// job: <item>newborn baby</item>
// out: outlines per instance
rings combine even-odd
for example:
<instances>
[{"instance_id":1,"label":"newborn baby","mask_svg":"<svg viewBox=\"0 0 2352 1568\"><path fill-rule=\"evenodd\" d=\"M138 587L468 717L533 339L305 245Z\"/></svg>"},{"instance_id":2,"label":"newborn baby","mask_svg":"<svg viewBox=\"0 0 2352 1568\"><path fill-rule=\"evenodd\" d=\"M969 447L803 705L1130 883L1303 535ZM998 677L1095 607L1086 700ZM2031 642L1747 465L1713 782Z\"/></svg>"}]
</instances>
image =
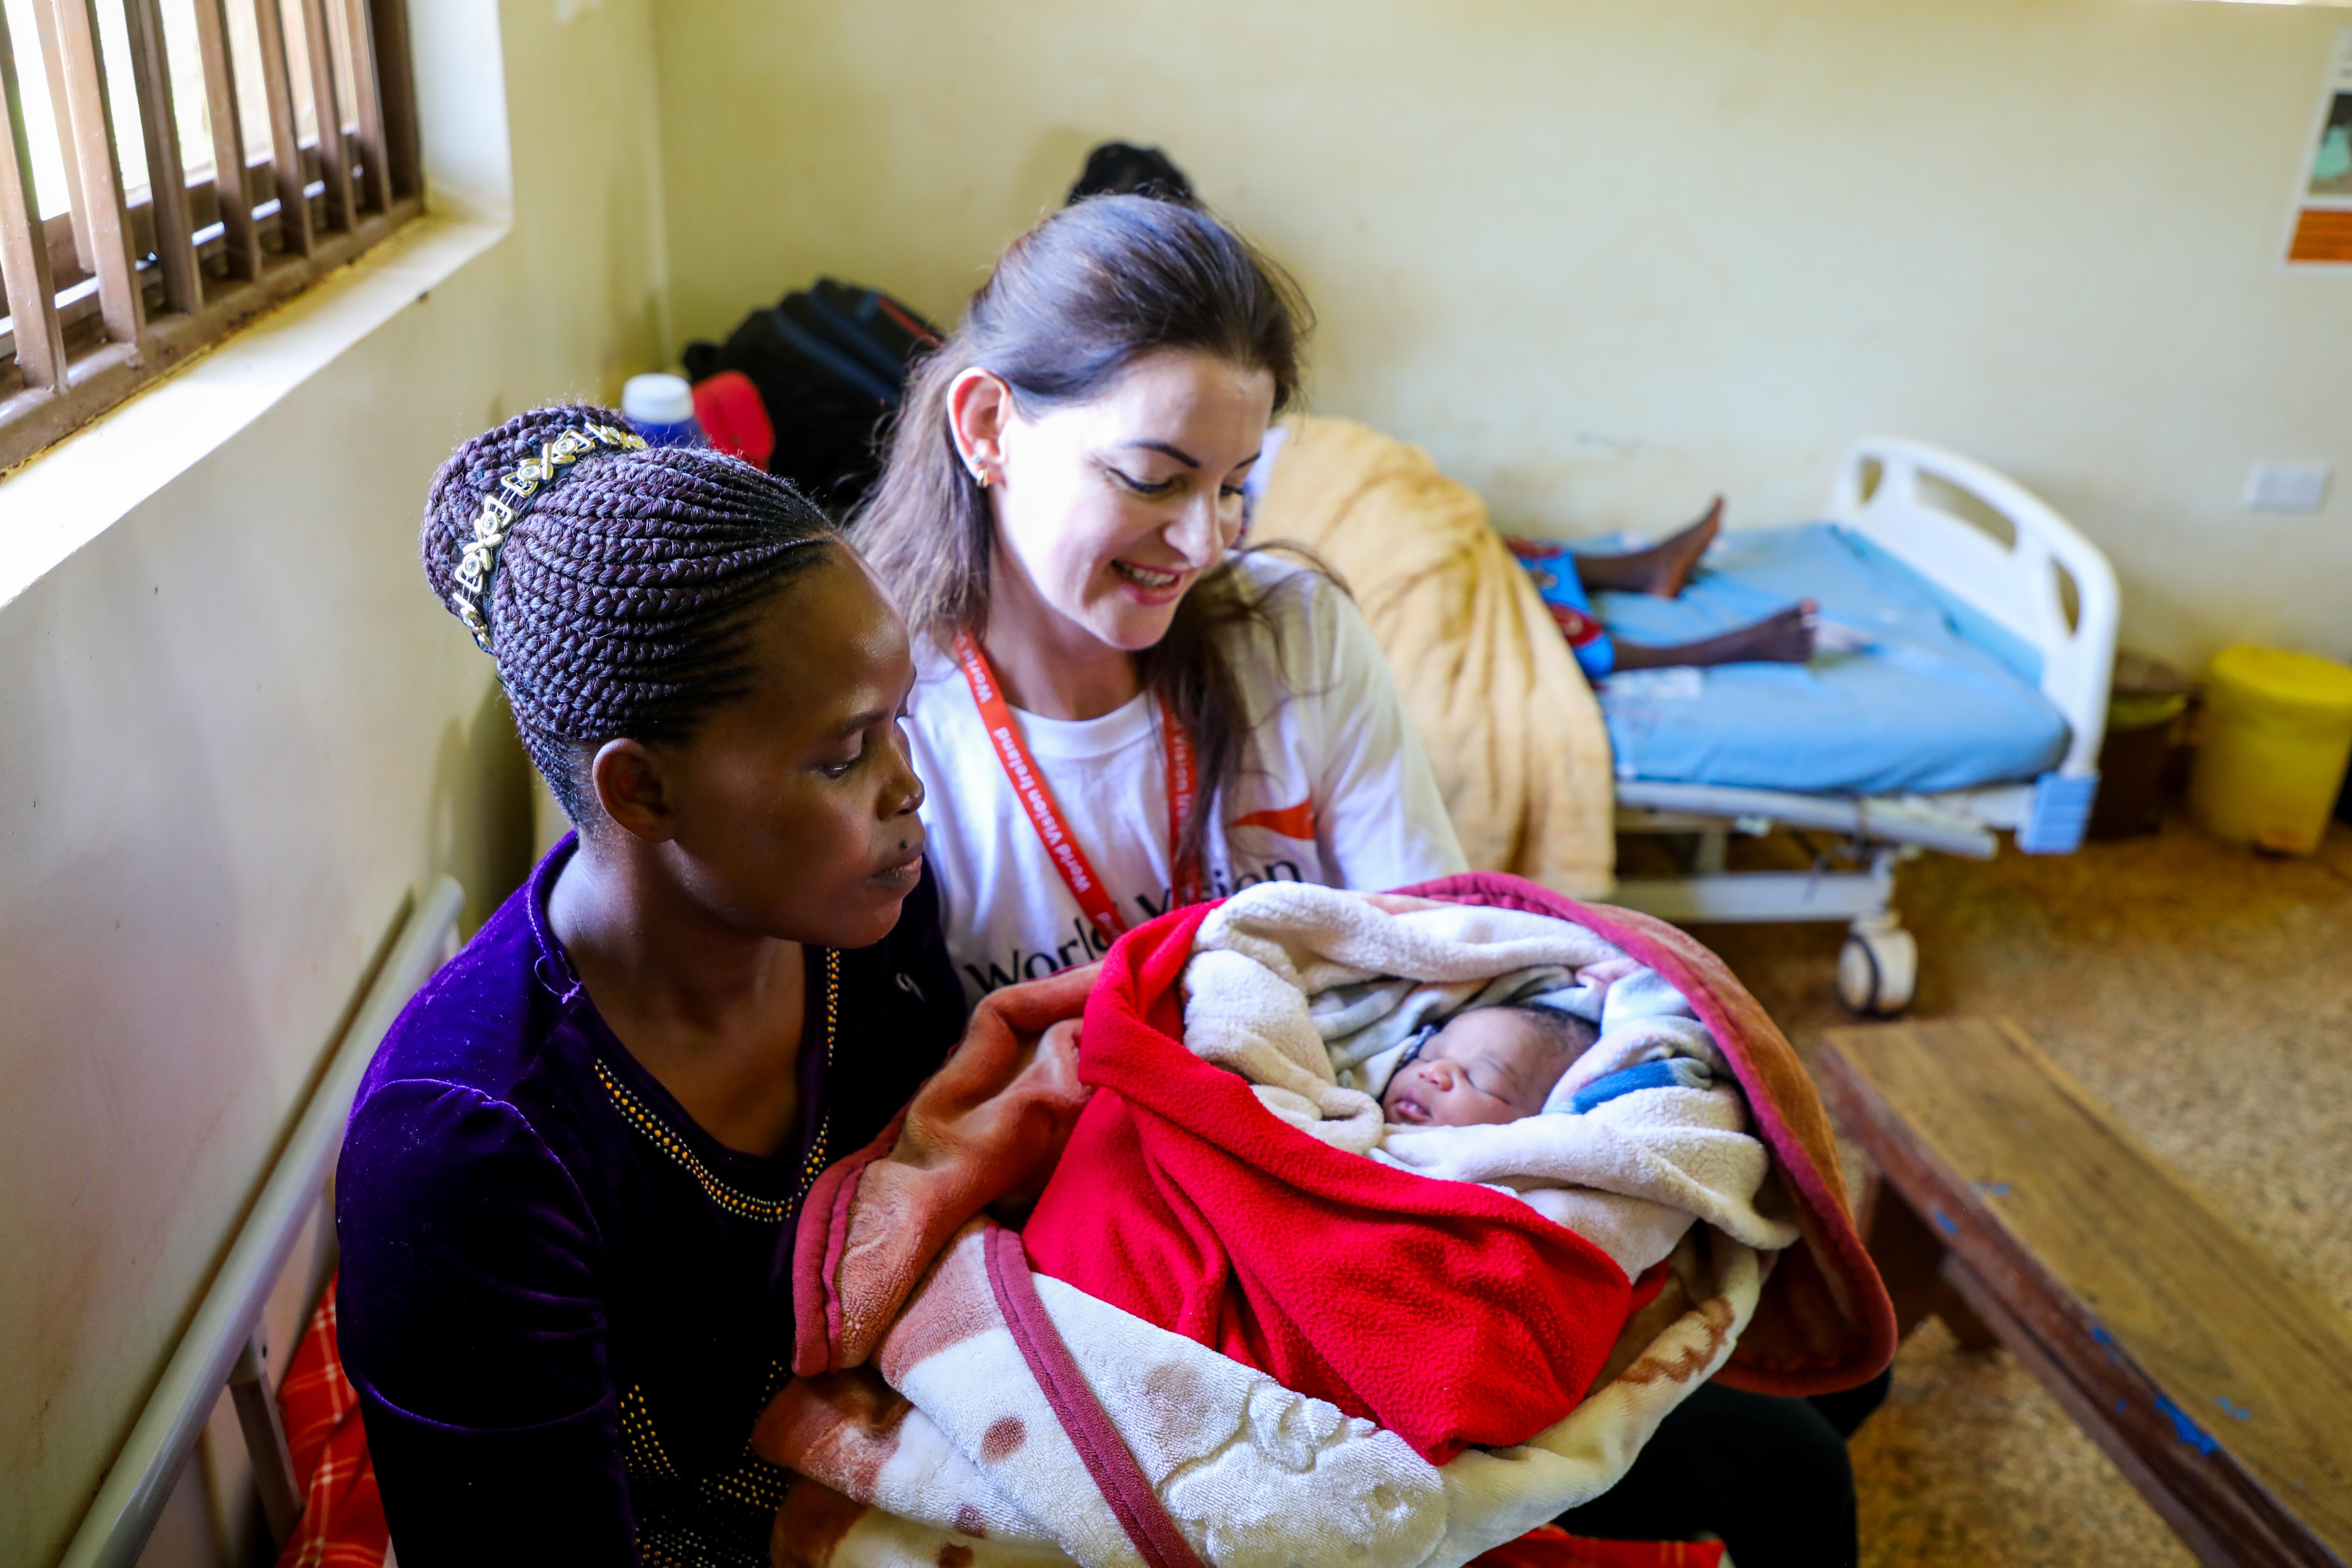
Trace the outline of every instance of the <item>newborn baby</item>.
<instances>
[{"instance_id":1,"label":"newborn baby","mask_svg":"<svg viewBox=\"0 0 2352 1568\"><path fill-rule=\"evenodd\" d=\"M1199 927L1184 977L1184 1044L1197 1056L1245 1079L1266 1111L1326 1145L1417 1176L1480 1184L1585 1237L1635 1279L1671 1255L1696 1221L1751 1247L1785 1247L1796 1233L1754 1208L1770 1165L1722 1050L1688 1000L1666 978L1570 921L1514 910L1431 903L1397 908L1341 891L1290 882L1255 886L1218 906Z\"/></svg>"},{"instance_id":2,"label":"newborn baby","mask_svg":"<svg viewBox=\"0 0 2352 1568\"><path fill-rule=\"evenodd\" d=\"M1599 1038L1597 1026L1563 1010L1536 1004L1514 1003L1472 1008L1459 1013L1442 1026L1425 1030L1391 1075L1380 1101L1388 1124L1466 1126L1503 1123L1540 1113L1568 1068Z\"/></svg>"},{"instance_id":3,"label":"newborn baby","mask_svg":"<svg viewBox=\"0 0 2352 1568\"><path fill-rule=\"evenodd\" d=\"M1543 1112L1560 1079L1599 1037L1598 1026L1563 1009L1538 1003L1514 1002L1475 1007L1460 1012L1443 1026L1426 1028L1393 1071L1380 1100L1385 1121L1393 1126L1473 1126L1506 1123ZM1567 1109L1580 1114L1622 1094L1647 1088L1679 1087L1706 1089L1713 1079L1704 1064L1689 1058L1643 1062L1597 1079L1577 1091Z\"/></svg>"}]
</instances>

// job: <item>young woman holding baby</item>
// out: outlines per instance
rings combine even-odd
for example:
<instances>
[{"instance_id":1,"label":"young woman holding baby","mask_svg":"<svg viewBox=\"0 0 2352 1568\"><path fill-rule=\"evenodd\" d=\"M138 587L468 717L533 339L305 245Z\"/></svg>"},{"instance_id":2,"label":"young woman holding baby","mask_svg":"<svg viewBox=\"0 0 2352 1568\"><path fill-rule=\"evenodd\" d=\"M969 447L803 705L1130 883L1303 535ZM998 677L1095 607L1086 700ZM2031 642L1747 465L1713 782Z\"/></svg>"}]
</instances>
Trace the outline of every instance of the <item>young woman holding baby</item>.
<instances>
[{"instance_id":1,"label":"young woman holding baby","mask_svg":"<svg viewBox=\"0 0 2352 1568\"><path fill-rule=\"evenodd\" d=\"M648 451L614 414L586 406L534 410L467 444L435 480L421 540L427 581L491 656L530 753L576 827L403 1012L357 1094L338 1177L341 1354L358 1394L384 1512L400 1560L410 1564L762 1564L783 1478L748 1452L748 1434L792 1355L792 1245L798 1201L828 1163L874 1139L958 1038L965 1016L922 873L922 792L898 728L914 670L904 625L858 558L787 485L709 452Z\"/></svg>"},{"instance_id":2,"label":"young woman holding baby","mask_svg":"<svg viewBox=\"0 0 2352 1568\"><path fill-rule=\"evenodd\" d=\"M1064 208L1016 240L909 391L880 486L851 532L906 613L919 669L909 727L949 951L969 996L1094 960L1119 932L1168 907L1276 876L1370 890L1402 886L1466 868L1420 742L1377 646L1343 589L1312 564L1239 548L1243 493L1272 419L1297 394L1302 304L1280 270L1199 208L1138 196L1105 196ZM1852 1562L1855 1510L1841 1421L1815 1404L1708 1387L1669 1419L1621 1487L1563 1521L1582 1533L1650 1540L1718 1534L1743 1565ZM1429 1094L1481 1095L1468 1049L1434 1055L1412 1075ZM1506 1067L1489 1086L1514 1106ZM1874 1391L1843 1397L1865 1415Z\"/></svg>"}]
</instances>

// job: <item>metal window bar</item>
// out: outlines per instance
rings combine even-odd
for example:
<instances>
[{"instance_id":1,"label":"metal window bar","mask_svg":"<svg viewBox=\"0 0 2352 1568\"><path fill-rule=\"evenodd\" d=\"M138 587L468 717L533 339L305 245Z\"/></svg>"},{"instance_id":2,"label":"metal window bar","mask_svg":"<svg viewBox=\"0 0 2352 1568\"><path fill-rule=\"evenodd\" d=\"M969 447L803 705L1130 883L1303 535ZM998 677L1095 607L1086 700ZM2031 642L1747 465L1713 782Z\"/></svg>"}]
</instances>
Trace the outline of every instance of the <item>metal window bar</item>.
<instances>
[{"instance_id":1,"label":"metal window bar","mask_svg":"<svg viewBox=\"0 0 2352 1568\"><path fill-rule=\"evenodd\" d=\"M0 26L0 82L6 116L0 127L0 280L10 313L0 328L0 468L19 461L108 409L182 360L348 261L422 211L422 177L404 0L192 0L194 34L166 35L163 0L31 0L38 37L12 37ZM26 125L25 89L47 87L64 184L44 190L60 164L48 162L47 125ZM145 157L148 190L128 187L119 135ZM246 122L267 116L268 153L247 156ZM209 149L183 147L183 107L187 126L206 123ZM313 109L318 135L303 141L297 99ZM190 151L214 166L198 180L186 174ZM201 108L176 100L183 89L203 94ZM61 198L68 210L41 216Z\"/></svg>"},{"instance_id":2,"label":"metal window bar","mask_svg":"<svg viewBox=\"0 0 2352 1568\"><path fill-rule=\"evenodd\" d=\"M260 275L261 257L253 218L252 185L247 177L242 112L236 87L235 58L224 0L192 0L206 89L208 117L213 139L216 203L224 237L224 270L229 279L252 280Z\"/></svg>"},{"instance_id":3,"label":"metal window bar","mask_svg":"<svg viewBox=\"0 0 2352 1568\"><path fill-rule=\"evenodd\" d=\"M139 115L150 178L153 250L163 275L164 299L170 310L192 315L202 308L203 294L186 197L184 158L174 110L159 0L125 0L124 9Z\"/></svg>"},{"instance_id":4,"label":"metal window bar","mask_svg":"<svg viewBox=\"0 0 2352 1568\"><path fill-rule=\"evenodd\" d=\"M5 92L6 145L0 159L0 272L16 331L15 355L28 388L51 394L64 387L68 358L58 313L49 246L39 229L34 175L12 45L4 11L0 13L0 92Z\"/></svg>"},{"instance_id":5,"label":"metal window bar","mask_svg":"<svg viewBox=\"0 0 2352 1568\"><path fill-rule=\"evenodd\" d=\"M326 0L295 0L299 5L323 186L325 226L331 230L349 231L356 222L348 145L343 132L344 115L333 56L332 36L327 16Z\"/></svg>"},{"instance_id":6,"label":"metal window bar","mask_svg":"<svg viewBox=\"0 0 2352 1568\"><path fill-rule=\"evenodd\" d=\"M367 7L371 29L370 50L383 128L385 161L391 197L395 201L422 195L421 156L411 69L405 0L371 0Z\"/></svg>"},{"instance_id":7,"label":"metal window bar","mask_svg":"<svg viewBox=\"0 0 2352 1568\"><path fill-rule=\"evenodd\" d=\"M288 250L308 256L313 247L313 231L306 193L308 181L294 117L286 31L278 0L252 0L263 65L264 90L271 129L282 242Z\"/></svg>"},{"instance_id":8,"label":"metal window bar","mask_svg":"<svg viewBox=\"0 0 2352 1568\"><path fill-rule=\"evenodd\" d=\"M384 123L373 61L373 43L368 0L343 0L341 33L350 59L362 182L362 205L372 212L388 209L392 197L386 157Z\"/></svg>"},{"instance_id":9,"label":"metal window bar","mask_svg":"<svg viewBox=\"0 0 2352 1568\"><path fill-rule=\"evenodd\" d=\"M58 33L57 8L68 0L32 0L39 37L39 58L43 66L55 134L63 154L62 161L73 234L75 264L82 275L91 274L95 267L78 162L71 153L75 144L62 53Z\"/></svg>"},{"instance_id":10,"label":"metal window bar","mask_svg":"<svg viewBox=\"0 0 2352 1568\"><path fill-rule=\"evenodd\" d=\"M107 81L101 58L96 0L56 0L56 16L68 113L73 133L70 155L79 165L100 301L107 336L118 343L136 343L146 325L145 303L137 275Z\"/></svg>"}]
</instances>

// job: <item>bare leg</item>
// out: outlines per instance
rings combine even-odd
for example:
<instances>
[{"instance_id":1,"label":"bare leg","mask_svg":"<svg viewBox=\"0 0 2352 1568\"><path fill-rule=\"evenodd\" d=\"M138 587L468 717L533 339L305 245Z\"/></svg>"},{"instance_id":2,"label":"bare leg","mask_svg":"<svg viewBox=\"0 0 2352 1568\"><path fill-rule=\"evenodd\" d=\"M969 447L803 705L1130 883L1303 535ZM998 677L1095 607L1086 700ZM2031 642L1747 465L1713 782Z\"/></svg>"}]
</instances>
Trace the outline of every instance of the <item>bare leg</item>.
<instances>
[{"instance_id":1,"label":"bare leg","mask_svg":"<svg viewBox=\"0 0 2352 1568\"><path fill-rule=\"evenodd\" d=\"M1646 593L1655 596L1672 598L1681 592L1700 557L1719 532L1725 500L1718 495L1699 521L1659 543L1638 551L1612 554L1579 554L1574 558L1579 575L1586 589Z\"/></svg>"},{"instance_id":2,"label":"bare leg","mask_svg":"<svg viewBox=\"0 0 2352 1568\"><path fill-rule=\"evenodd\" d=\"M1643 646L1614 640L1616 670L1694 666L1713 666L1746 662L1806 662L1813 652L1815 637L1808 620L1818 607L1810 599L1751 625L1692 643L1663 647Z\"/></svg>"}]
</instances>

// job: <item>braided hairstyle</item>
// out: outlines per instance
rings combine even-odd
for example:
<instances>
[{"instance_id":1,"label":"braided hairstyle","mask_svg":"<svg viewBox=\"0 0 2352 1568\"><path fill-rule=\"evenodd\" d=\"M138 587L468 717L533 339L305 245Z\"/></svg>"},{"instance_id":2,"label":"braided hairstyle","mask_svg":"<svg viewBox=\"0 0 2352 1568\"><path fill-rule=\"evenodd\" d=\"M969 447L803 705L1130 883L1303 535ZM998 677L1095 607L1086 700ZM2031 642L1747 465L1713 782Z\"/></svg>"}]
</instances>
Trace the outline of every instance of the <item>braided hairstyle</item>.
<instances>
[{"instance_id":1,"label":"braided hairstyle","mask_svg":"<svg viewBox=\"0 0 2352 1568\"><path fill-rule=\"evenodd\" d=\"M751 613L786 581L831 554L808 546L833 537L824 515L783 482L735 458L699 449L599 450L543 488L507 534L482 604L498 672L527 750L570 819L580 825L595 796L584 763L608 740L686 741L712 709L746 692ZM455 615L456 572L486 494L550 442L593 424L626 428L620 415L587 405L533 409L467 443L438 470L430 490L420 538L427 584Z\"/></svg>"}]
</instances>

